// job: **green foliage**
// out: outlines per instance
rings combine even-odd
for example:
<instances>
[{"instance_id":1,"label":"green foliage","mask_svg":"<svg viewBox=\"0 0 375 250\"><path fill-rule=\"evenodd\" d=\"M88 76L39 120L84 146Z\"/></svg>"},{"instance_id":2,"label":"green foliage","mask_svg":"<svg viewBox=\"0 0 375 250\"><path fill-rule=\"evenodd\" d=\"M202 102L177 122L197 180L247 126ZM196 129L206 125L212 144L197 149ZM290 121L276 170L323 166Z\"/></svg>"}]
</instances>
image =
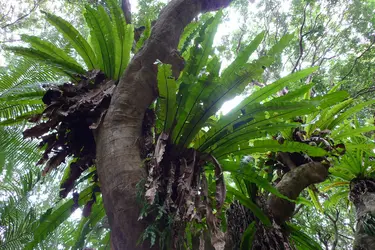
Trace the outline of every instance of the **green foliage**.
<instances>
[{"instance_id":1,"label":"green foliage","mask_svg":"<svg viewBox=\"0 0 375 250\"><path fill-rule=\"evenodd\" d=\"M273 35L271 31L258 33L251 43L241 44L236 57L228 67L221 69L222 61L213 45L214 37L223 14L219 12L214 16L203 16L204 23L194 22L187 26L182 36L178 47L186 60L186 66L179 79L173 79L170 65L158 64L158 83L159 97L155 106L157 115L156 133L167 132L178 149L193 148L204 154L210 154L218 158L224 171L230 172L236 186L228 185L228 195L240 200L264 225L271 226L271 221L252 199L253 195L270 193L286 199L271 183L263 168L240 167L239 157L250 154L262 159L263 155L270 152L297 152L313 157L327 156L327 152L322 148L288 140L282 143L270 138L278 134L288 134L301 125L294 121L294 117L302 117L309 135L325 129L331 130L331 137L347 145L345 156L335 156L337 161L330 171L335 178L329 189L335 191L330 201L324 203L324 208L336 206L347 194L347 185L353 178L374 175L370 159L369 144L364 141L354 141L354 137L366 135L374 130L374 126L348 126L348 119L375 101L364 102L350 106L358 100L348 98L347 92L338 91L339 85L323 97L313 84L299 85L317 71L317 66L297 71L270 84L266 81L265 87L251 89L251 95L246 93L242 102L226 115L218 114L223 103L244 92L251 81L262 81L273 69L273 63L280 64L282 52L294 38L290 33L280 39L275 35L277 41L266 44ZM101 6L94 8L87 6L84 14L90 34L87 40L68 22L54 15L45 13L46 19L61 32L74 53L69 53L60 46L34 36L22 36L23 41L29 44L31 48L9 47L11 51L29 58L33 63L20 62L17 71L10 69L0 73L0 125L13 125L8 128L0 127L0 169L8 175L17 166L24 166L26 162L35 162L35 143L21 140L20 131L24 128L14 126L43 109L41 98L44 92L40 85L67 76L74 80L76 74L83 74L85 70L100 69L111 79L119 79L126 68L130 59L134 33L134 26L125 23L122 11L114 0L108 0L105 8ZM7 239L21 239L10 241L9 249L21 249L23 244L33 238L26 249L31 249L52 234L72 213L73 199L48 212L35 224L36 212L25 209L21 216L5 220L0 223L13 226L6 235ZM99 201L93 205L91 216L81 219L73 235L71 246L75 249L82 249L104 215L103 204ZM318 244L299 228L288 224L292 241L298 249L321 249ZM142 18L143 11L138 16L146 27L133 52L138 51L150 35L152 15ZM249 249L256 230L254 221L246 230L242 238L241 249ZM161 234L152 224L143 235L154 243ZM319 25L306 35L308 44L325 31L325 27ZM311 201L304 199L304 204L313 204L322 210L317 193L309 189ZM82 205L91 197L86 189L81 194L78 204ZM286 87L290 87L289 93L278 97L278 92ZM144 10L148 3L142 0L139 7ZM92 171L79 181L91 179ZM0 214L10 214L12 206L7 206L7 211ZM320 11L312 13L318 21ZM252 193L251 184L260 190ZM300 12L302 4L293 3ZM312 87L317 94L310 98ZM103 239L109 243L109 232ZM28 230L27 237L21 234ZM80 65L81 57L85 65ZM102 249L109 248L107 243Z\"/></svg>"},{"instance_id":2,"label":"green foliage","mask_svg":"<svg viewBox=\"0 0 375 250\"><path fill-rule=\"evenodd\" d=\"M289 198L283 195L265 178L260 175L254 168L251 164L245 165L247 164L243 164L233 161L235 160L221 160L221 164L223 171L226 171L230 173L232 178L235 178L239 181L236 181L236 188L242 191L242 182L246 185L247 182L256 184L257 187L273 194L278 197L290 200ZM247 195L252 196L249 192Z\"/></svg>"},{"instance_id":3,"label":"green foliage","mask_svg":"<svg viewBox=\"0 0 375 250\"><path fill-rule=\"evenodd\" d=\"M44 12L45 15L48 22L51 24L69 41L72 46L82 58L86 65L88 70L97 68L97 59L94 52L91 47L85 39L70 23L59 17L50 13Z\"/></svg>"},{"instance_id":4,"label":"green foliage","mask_svg":"<svg viewBox=\"0 0 375 250\"><path fill-rule=\"evenodd\" d=\"M233 145L230 147L224 147L219 151L215 151L217 158L221 158L226 156L229 154L239 154L243 155L257 153L265 153L270 151L277 152L277 151L284 152L303 152L308 155L315 156L323 156L328 153L323 149L305 144L297 142L289 141L285 141L282 145L275 140L258 140L251 143L245 143L237 145Z\"/></svg>"},{"instance_id":5,"label":"green foliage","mask_svg":"<svg viewBox=\"0 0 375 250\"><path fill-rule=\"evenodd\" d=\"M68 55L64 50L59 48L52 43L41 39L38 37L34 36L22 35L22 40L27 43L31 45L32 48L39 51L49 55L53 58L56 58L61 60L62 61L66 61L70 63L70 64L74 64L83 71L83 70L80 66L77 61Z\"/></svg>"},{"instance_id":6,"label":"green foliage","mask_svg":"<svg viewBox=\"0 0 375 250\"><path fill-rule=\"evenodd\" d=\"M303 117L311 132L318 128L325 129L335 127L365 106L361 105L347 112L343 112L352 102L345 91L332 91L325 95L304 99L309 93L313 85L309 84L296 89L283 96L275 97L278 92L291 84L303 81L319 68L315 67L299 71L278 80L258 90L254 91L226 115L216 114L223 103L243 91L246 83L253 79L257 79L262 75L264 67L268 67L293 37L288 34L264 56L248 64L249 58L264 38L264 33L259 34L251 43L242 50L234 61L226 69L220 70L221 64L212 49L213 36L218 25L217 16L210 18L199 28L192 46L185 53L187 60L186 67L177 81L173 80L171 70L164 65L159 66L158 86L160 95L156 105L157 120L160 124L158 128L158 133L165 132L172 134L172 142L179 148L193 147L199 151L215 156L220 162L224 171L228 171L235 185L227 184L228 196L237 199L255 215L264 224L270 227L271 223L261 209L253 202L252 197L258 193L252 191L251 185L255 185L261 192L270 193L282 198L286 198L258 172L261 170L241 169L239 161L232 161L236 156L251 155L260 155L271 152L295 152L314 157L328 156L328 152L319 146L313 146L299 142L287 140L281 143L269 137L279 133L288 134L301 125L292 121L296 117ZM315 241L294 227L291 238L298 249L320 249ZM301 197L296 202L300 204L313 204L323 213L316 191L309 190L311 201L303 201ZM193 40L190 36L195 34L193 26L186 30L185 41L179 45L183 48ZM246 235L246 243L252 238L254 228L250 228Z\"/></svg>"},{"instance_id":7,"label":"green foliage","mask_svg":"<svg viewBox=\"0 0 375 250\"><path fill-rule=\"evenodd\" d=\"M336 163L334 167L330 169L330 173L335 176L340 178L342 180L349 182L356 178L371 177L375 170L371 158L374 153L369 153L359 148L355 149L351 149L347 150L344 156L338 161ZM367 144L367 148L371 149L371 145Z\"/></svg>"},{"instance_id":8,"label":"green foliage","mask_svg":"<svg viewBox=\"0 0 375 250\"><path fill-rule=\"evenodd\" d=\"M307 190L310 197L312 201L312 202L317 210L322 213L324 212L322 205L321 205L317 194L310 186Z\"/></svg>"},{"instance_id":9,"label":"green foliage","mask_svg":"<svg viewBox=\"0 0 375 250\"><path fill-rule=\"evenodd\" d=\"M44 90L40 87L44 83L50 81L60 74L48 67L44 67L37 63L34 63L30 61L18 61L17 68L10 67L9 69L0 73L0 113L1 119L0 124L5 125L10 125L22 123L25 121L24 120L41 111L43 107L41 98L44 94Z\"/></svg>"},{"instance_id":10,"label":"green foliage","mask_svg":"<svg viewBox=\"0 0 375 250\"><path fill-rule=\"evenodd\" d=\"M82 217L81 220L78 225L74 235L74 246L71 248L75 250L83 249L84 247L87 236L100 221L104 218L105 214L105 212L103 204L101 199L97 199L95 203L93 205L91 209L92 209L90 215L87 217Z\"/></svg>"},{"instance_id":11,"label":"green foliage","mask_svg":"<svg viewBox=\"0 0 375 250\"><path fill-rule=\"evenodd\" d=\"M172 127L174 122L173 118L176 111L176 88L177 90L176 81L171 77L172 73L171 65L158 65L158 83L159 97L157 105L158 105L157 109L160 110L158 119L157 123L165 122L157 127L159 127L157 132L160 133L163 131L168 132L170 131ZM164 111L166 113L161 113Z\"/></svg>"},{"instance_id":12,"label":"green foliage","mask_svg":"<svg viewBox=\"0 0 375 250\"><path fill-rule=\"evenodd\" d=\"M240 203L249 209L250 209L253 214L266 226L271 226L272 224L270 220L264 212L253 202L245 195L238 191L232 187L231 186L227 186L227 189L228 195L232 195L232 196L236 197L236 199L240 201Z\"/></svg>"},{"instance_id":13,"label":"green foliage","mask_svg":"<svg viewBox=\"0 0 375 250\"><path fill-rule=\"evenodd\" d=\"M35 174L31 171L30 171L19 177L13 176L13 178L7 177L0 185L0 193L2 198L0 202L0 222L2 234L0 240L0 249L8 250L17 249L22 249L22 248L26 242L30 241L37 215L36 211L28 201L27 197L38 181L41 175Z\"/></svg>"},{"instance_id":14,"label":"green foliage","mask_svg":"<svg viewBox=\"0 0 375 250\"><path fill-rule=\"evenodd\" d=\"M23 165L24 170L28 168L32 165L39 159L39 155L36 149L37 143L33 141L24 140L21 133L23 131L23 127L9 127L5 128L0 126L0 173L5 174L5 177L11 177L14 170L15 171L21 171L16 168Z\"/></svg>"},{"instance_id":15,"label":"green foliage","mask_svg":"<svg viewBox=\"0 0 375 250\"><path fill-rule=\"evenodd\" d=\"M68 75L75 74L79 74L84 72L84 71L81 67L71 63L69 61L65 61L40 51L36 50L37 49L18 47L8 47L7 49L19 55L27 57L31 59L38 60L41 62L48 63L46 64L52 65L59 69L60 69Z\"/></svg>"},{"instance_id":16,"label":"green foliage","mask_svg":"<svg viewBox=\"0 0 375 250\"><path fill-rule=\"evenodd\" d=\"M114 23L113 27L114 35L115 43L114 41L115 47L114 56L116 61L115 62L115 72L114 79L120 79L121 75L125 70L130 60L130 54L134 38L134 25L126 24L123 12L119 7L114 0L107 1L110 11L112 23Z\"/></svg>"},{"instance_id":17,"label":"green foliage","mask_svg":"<svg viewBox=\"0 0 375 250\"><path fill-rule=\"evenodd\" d=\"M23 36L23 40L29 44L32 48L14 47L8 47L7 49L19 55L48 64L65 73L73 79L75 78L75 74L84 74L86 70L99 69L105 73L107 77L115 80L119 79L127 66L130 59L130 54L134 35L133 26L125 23L124 15L120 7L112 0L108 0L109 14L102 5L96 9L86 6L86 10L84 15L87 23L90 29L90 37L88 42L70 23L58 16L43 11L48 22L54 26L64 37L79 56L83 59L85 66L82 66L62 49L50 42L46 41L34 36Z\"/></svg>"},{"instance_id":18,"label":"green foliage","mask_svg":"<svg viewBox=\"0 0 375 250\"><path fill-rule=\"evenodd\" d=\"M331 196L330 197L326 202L325 200L324 207L328 208L333 208L337 206L340 201L344 199L345 200L349 199L348 198L348 190L343 190L345 191L337 191ZM348 183L347 184L348 186Z\"/></svg>"},{"instance_id":19,"label":"green foliage","mask_svg":"<svg viewBox=\"0 0 375 250\"><path fill-rule=\"evenodd\" d=\"M148 19L145 25L145 28L136 44L135 49L135 53L140 50L142 46L143 46L145 42L149 37L151 33L151 21L149 20Z\"/></svg>"},{"instance_id":20,"label":"green foliage","mask_svg":"<svg viewBox=\"0 0 375 250\"><path fill-rule=\"evenodd\" d=\"M252 243L256 230L256 226L255 221L249 225L243 234L241 242L241 250L244 250L251 249L252 245Z\"/></svg>"},{"instance_id":21,"label":"green foliage","mask_svg":"<svg viewBox=\"0 0 375 250\"><path fill-rule=\"evenodd\" d=\"M290 223L288 223L287 226L288 231L290 232L290 236L291 240L295 247L299 250L322 250L321 246L313 239L308 235L301 230L302 229Z\"/></svg>"},{"instance_id":22,"label":"green foliage","mask_svg":"<svg viewBox=\"0 0 375 250\"><path fill-rule=\"evenodd\" d=\"M272 58L286 46L291 38L290 34L286 36L270 50L268 55L256 60L252 63L247 63L248 59L263 39L264 33L259 34L219 76L220 64L217 57L213 54L212 43L220 18L220 13L208 19L205 24L201 27L193 46L190 48L186 67L177 83L178 91L169 92L168 99L174 100L176 94L177 106L176 114L171 117L165 117L166 112L165 108L157 109L157 118L165 122L169 131L173 122L172 141L182 147L189 146L192 141L194 147L202 151L214 152L220 156L220 149L232 145L233 149L241 142L248 141L252 139L266 136L269 129L278 130L277 126L284 127L285 123L281 122L281 118L290 118L296 115L291 110L301 113L301 108L295 103L282 103L274 102L264 105L260 103L264 101L291 82L300 80L313 72L316 68L308 69L286 77L254 93L244 101L228 115L220 118L214 126L210 125L206 134L202 137L198 134L207 124L208 119L216 113L224 102L243 90L246 82L252 78L256 78L263 72L263 68L269 66L272 62ZM246 140L241 141L232 139L244 132L248 131L238 129L242 124L251 125L252 120L265 127L246 127L254 130L255 134L251 138L251 132ZM306 103L307 113L317 106L316 102ZM279 120L275 120L275 126L272 122L272 111L277 112ZM159 93L166 93L162 88L164 80L159 78ZM264 119L259 121L252 116L259 112L259 117ZM202 76L197 79L193 78L200 72ZM225 133L231 136L223 139ZM300 94L295 93L292 99ZM165 97L159 100L164 102ZM280 113L284 109L285 114ZM219 142L223 143L222 147Z\"/></svg>"},{"instance_id":23,"label":"green foliage","mask_svg":"<svg viewBox=\"0 0 375 250\"><path fill-rule=\"evenodd\" d=\"M181 54L184 54L187 49L192 41L194 37L199 30L199 27L200 23L198 22L192 22L186 26L180 38L180 43L179 41L178 49L180 50Z\"/></svg>"},{"instance_id":24,"label":"green foliage","mask_svg":"<svg viewBox=\"0 0 375 250\"><path fill-rule=\"evenodd\" d=\"M92 186L80 192L80 193L78 198L76 202L73 198L67 201L55 209L51 208L46 211L41 217L39 221L38 225L33 232L33 239L24 249L32 249L38 245L74 212L76 208L83 205L90 200L92 196L94 191L94 187Z\"/></svg>"}]
</instances>

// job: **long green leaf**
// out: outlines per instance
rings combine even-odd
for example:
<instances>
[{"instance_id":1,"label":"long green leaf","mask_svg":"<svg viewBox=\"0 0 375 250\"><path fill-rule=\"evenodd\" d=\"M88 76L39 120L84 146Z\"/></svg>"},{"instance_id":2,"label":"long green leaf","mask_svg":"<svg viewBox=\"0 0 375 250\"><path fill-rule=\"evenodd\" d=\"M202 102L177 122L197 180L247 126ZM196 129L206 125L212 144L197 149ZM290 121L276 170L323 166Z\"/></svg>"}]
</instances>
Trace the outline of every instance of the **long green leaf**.
<instances>
[{"instance_id":1,"label":"long green leaf","mask_svg":"<svg viewBox=\"0 0 375 250\"><path fill-rule=\"evenodd\" d=\"M9 126L19 124L23 124L25 121L26 120L36 114L39 114L43 112L44 110L44 106L40 105L42 106L38 109L35 109L28 112L23 112L22 115L17 116L17 117L6 119L1 120L0 122L0 126Z\"/></svg>"},{"instance_id":2,"label":"long green leaf","mask_svg":"<svg viewBox=\"0 0 375 250\"><path fill-rule=\"evenodd\" d=\"M324 207L329 208L335 207L340 201L344 200L348 201L349 192L348 188L347 190L345 190L338 192L337 191L331 196L323 203Z\"/></svg>"},{"instance_id":3,"label":"long green leaf","mask_svg":"<svg viewBox=\"0 0 375 250\"><path fill-rule=\"evenodd\" d=\"M329 171L332 175L340 178L347 181L350 181L356 177L356 175L352 173L347 169L338 167L332 167L334 168L330 168Z\"/></svg>"},{"instance_id":4,"label":"long green leaf","mask_svg":"<svg viewBox=\"0 0 375 250\"><path fill-rule=\"evenodd\" d=\"M97 68L97 60L95 54L92 49L88 43L83 37L70 23L63 19L55 15L43 11L41 12L45 14L47 21L57 28L62 34L70 43L72 46L82 58L89 70Z\"/></svg>"},{"instance_id":5,"label":"long green leaf","mask_svg":"<svg viewBox=\"0 0 375 250\"><path fill-rule=\"evenodd\" d=\"M199 29L199 22L191 22L185 27L184 31L181 36L180 39L178 47L179 51L180 49L181 54L183 54L191 41L192 41L193 37Z\"/></svg>"},{"instance_id":6,"label":"long green leaf","mask_svg":"<svg viewBox=\"0 0 375 250\"><path fill-rule=\"evenodd\" d=\"M307 190L310 197L316 209L323 214L324 212L322 205L321 205L318 197L316 193L312 188L308 187L308 189Z\"/></svg>"},{"instance_id":7,"label":"long green leaf","mask_svg":"<svg viewBox=\"0 0 375 250\"><path fill-rule=\"evenodd\" d=\"M29 250L33 249L40 243L50 234L73 213L75 209L73 209L74 205L73 199L71 199L52 211L50 209L49 212L42 217L40 223L33 233L34 235L33 241L26 245L25 250ZM82 206L84 204L90 199L93 191L93 187L89 187L81 192L79 196L78 205Z\"/></svg>"},{"instance_id":8,"label":"long green leaf","mask_svg":"<svg viewBox=\"0 0 375 250\"><path fill-rule=\"evenodd\" d=\"M275 102L292 101L296 99L304 96L313 86L313 84L307 84L293 91L288 92L287 94L273 99L269 102Z\"/></svg>"},{"instance_id":9,"label":"long green leaf","mask_svg":"<svg viewBox=\"0 0 375 250\"><path fill-rule=\"evenodd\" d=\"M201 70L207 63L209 56L213 51L213 46L212 48L214 37L215 35L222 16L222 10L216 13L215 17L209 19L206 23L201 29L200 32L199 37L197 37L195 42L195 46L191 48L190 57L188 63L187 61L186 69L184 73L187 73L191 75L197 76ZM209 26L206 28L207 23Z\"/></svg>"},{"instance_id":10,"label":"long green leaf","mask_svg":"<svg viewBox=\"0 0 375 250\"><path fill-rule=\"evenodd\" d=\"M256 224L254 220L247 228L245 231L242 236L240 249L243 250L248 250L252 248L252 243L255 235L256 229Z\"/></svg>"},{"instance_id":11,"label":"long green leaf","mask_svg":"<svg viewBox=\"0 0 375 250\"><path fill-rule=\"evenodd\" d=\"M317 147L312 146L303 143L291 141L286 141L282 144L279 144L277 140L258 140L253 142L253 144L245 143L239 145L235 145L225 148L220 148L219 150L215 150L214 154L216 158L221 158L227 155L231 154L238 155L242 155L254 153L265 153L271 151L278 152L276 151L285 152L301 152L305 153L310 156L324 156L328 153L324 149Z\"/></svg>"},{"instance_id":12,"label":"long green leaf","mask_svg":"<svg viewBox=\"0 0 375 250\"><path fill-rule=\"evenodd\" d=\"M172 76L172 72L171 65L165 64L161 64L158 68L158 74L157 78L158 80L158 85L159 95L157 117L158 115L159 122L163 122L163 125L158 129L168 133L171 129L174 122L174 117L176 110L176 94L177 88L175 79Z\"/></svg>"},{"instance_id":13,"label":"long green leaf","mask_svg":"<svg viewBox=\"0 0 375 250\"><path fill-rule=\"evenodd\" d=\"M77 67L81 67L77 61L71 57L63 50L58 47L52 43L41 39L38 37L34 36L22 35L21 37L23 41L24 41L30 44L32 48L33 48L42 52L48 54L53 57L57 58L63 61L66 61L77 66Z\"/></svg>"},{"instance_id":14,"label":"long green leaf","mask_svg":"<svg viewBox=\"0 0 375 250\"><path fill-rule=\"evenodd\" d=\"M30 48L18 47L7 47L6 50L8 50L20 55L27 57L31 59L37 60L43 63L45 63L55 67L68 74L82 74L85 72L83 68L78 65L69 62L55 57L38 50Z\"/></svg>"},{"instance_id":15,"label":"long green leaf","mask_svg":"<svg viewBox=\"0 0 375 250\"><path fill-rule=\"evenodd\" d=\"M238 72L238 69L242 67L248 62L249 58L252 54L258 47L263 39L265 34L264 30L263 32L259 33L252 41L252 42L243 49L236 58L223 72L221 76L223 82L232 81L235 76L236 72Z\"/></svg>"},{"instance_id":16,"label":"long green leaf","mask_svg":"<svg viewBox=\"0 0 375 250\"><path fill-rule=\"evenodd\" d=\"M273 94L274 94L282 89L287 86L287 85L300 80L306 77L317 70L319 68L317 67L311 67L313 68L308 68L294 73L282 78L267 86L259 90L254 93L248 98L247 98L239 105L242 108L248 105L250 105L254 103L259 103L259 102L264 100ZM237 109L233 112L238 111L238 107Z\"/></svg>"},{"instance_id":17,"label":"long green leaf","mask_svg":"<svg viewBox=\"0 0 375 250\"><path fill-rule=\"evenodd\" d=\"M305 233L298 227L290 223L287 223L287 227L289 232L290 232L290 237L291 241L295 244L298 250L322 250L321 246L313 239Z\"/></svg>"},{"instance_id":18,"label":"long green leaf","mask_svg":"<svg viewBox=\"0 0 375 250\"><path fill-rule=\"evenodd\" d=\"M277 102L270 102L263 104L254 104L242 110L243 115L233 116L224 116L215 124L211 128L205 135L201 137L196 146L198 148L202 151L206 151L208 148L213 149L220 147L226 147L231 144L239 143L251 139L258 138L266 132L272 133L279 132L289 127L293 123L288 123L282 124L286 121L297 116L308 114L316 110L321 102L322 101L309 100L307 101L279 103Z\"/></svg>"},{"instance_id":19,"label":"long green leaf","mask_svg":"<svg viewBox=\"0 0 375 250\"><path fill-rule=\"evenodd\" d=\"M357 128L351 128L350 126L346 126L342 128L343 129L333 131L333 138L337 139L350 137L359 135L363 133L374 131L375 131L375 126L369 126Z\"/></svg>"},{"instance_id":20,"label":"long green leaf","mask_svg":"<svg viewBox=\"0 0 375 250\"><path fill-rule=\"evenodd\" d=\"M260 89L244 100L228 114L224 116L223 115L216 125L212 127L206 137L208 141L202 142L206 144L210 143L212 145L212 140L215 141L217 137L225 133L224 129L231 133L234 128L231 126L237 126L237 124L255 120L254 114L262 111L263 110L269 112L277 112L278 113L284 110L293 110L300 109L302 113L298 115L304 114L303 110L308 110L309 108L315 108L317 103L315 104L306 102L301 104L295 103L286 103L274 101L264 104L266 105L258 104L262 101L283 88L289 83L304 78L313 72L318 68L311 68L296 73L281 79L272 84ZM242 114L245 109L246 115ZM273 117L272 113L269 115ZM196 145L200 147L202 145Z\"/></svg>"},{"instance_id":21,"label":"long green leaf","mask_svg":"<svg viewBox=\"0 0 375 250\"><path fill-rule=\"evenodd\" d=\"M98 10L93 9L89 6L86 6L85 18L90 30L91 37L94 38L98 42L99 48L94 49L100 49L99 53L102 57L97 59L103 67L101 70L109 77L112 78L114 74L114 67L115 63L114 54L114 41L111 23L107 14L102 6L99 6Z\"/></svg>"},{"instance_id":22,"label":"long green leaf","mask_svg":"<svg viewBox=\"0 0 375 250\"><path fill-rule=\"evenodd\" d=\"M72 246L72 250L78 250L83 249L85 244L84 245L87 236L92 230L96 225L96 224L102 220L105 215L105 212L103 204L101 201L101 198L97 198L97 201L93 204L91 213L89 217L82 217L81 221L78 226L76 232L74 236L75 237L74 242L75 242L73 248Z\"/></svg>"},{"instance_id":23,"label":"long green leaf","mask_svg":"<svg viewBox=\"0 0 375 250\"><path fill-rule=\"evenodd\" d=\"M286 196L280 193L269 181L258 174L257 172L250 168L245 168L240 166L240 163L232 161L228 161L222 160L224 161L220 161L223 171L226 171L239 178L250 182L256 184L258 187L263 189L275 195L276 196L293 202L294 201L290 199Z\"/></svg>"},{"instance_id":24,"label":"long green leaf","mask_svg":"<svg viewBox=\"0 0 375 250\"><path fill-rule=\"evenodd\" d=\"M130 58L130 54L134 39L134 26L130 24L126 24L125 18L123 12L117 3L113 0L108 0L107 2L110 10L111 18L113 23L113 27L112 29L114 33L115 41L115 74L114 78L119 79L123 73L129 62Z\"/></svg>"},{"instance_id":25,"label":"long green leaf","mask_svg":"<svg viewBox=\"0 0 375 250\"><path fill-rule=\"evenodd\" d=\"M174 138L178 137L181 133L180 141L178 144L188 146L204 125L207 120L218 111L225 101L233 98L242 92L248 83L252 80L260 76L263 72L265 67L273 63L274 57L265 56L251 63L248 63L238 69L235 73L232 81L225 81L222 79L218 79L218 83L210 93L208 97L201 100L202 108L185 122L183 132L175 134Z\"/></svg>"},{"instance_id":26,"label":"long green leaf","mask_svg":"<svg viewBox=\"0 0 375 250\"><path fill-rule=\"evenodd\" d=\"M344 101L332 107L326 109L321 112L315 114L310 117L308 122L314 120L319 119L316 121L308 127L307 132L312 132L316 129L318 128L322 130L327 129L328 129L328 127L333 121L337 115L338 114L347 107L353 102L353 99L349 99Z\"/></svg>"},{"instance_id":27,"label":"long green leaf","mask_svg":"<svg viewBox=\"0 0 375 250\"><path fill-rule=\"evenodd\" d=\"M358 104L351 108L346 111L340 115L334 120L332 122L327 128L329 129L333 129L334 127L342 122L349 117L363 109L363 108L371 105L375 103L375 100L371 100L366 102Z\"/></svg>"},{"instance_id":28,"label":"long green leaf","mask_svg":"<svg viewBox=\"0 0 375 250\"><path fill-rule=\"evenodd\" d=\"M209 55L213 52L212 46L213 40L218 23L214 22L215 18L211 17L200 27L199 34L194 41L194 45L190 48L186 57L186 66L180 79L181 83L179 86L178 97L177 101L178 105L176 116L179 118L172 135L173 140L176 144L182 129L186 122L190 113L191 113L197 102L204 98L203 87L211 87L214 76L205 77L204 75L197 80L197 76L200 69L201 61L205 59L207 60ZM208 65L215 65L210 67L216 70L216 66L219 62L217 57L212 59ZM212 75L209 69L207 71ZM218 17L219 13L215 16ZM207 57L203 56L207 54Z\"/></svg>"}]
</instances>

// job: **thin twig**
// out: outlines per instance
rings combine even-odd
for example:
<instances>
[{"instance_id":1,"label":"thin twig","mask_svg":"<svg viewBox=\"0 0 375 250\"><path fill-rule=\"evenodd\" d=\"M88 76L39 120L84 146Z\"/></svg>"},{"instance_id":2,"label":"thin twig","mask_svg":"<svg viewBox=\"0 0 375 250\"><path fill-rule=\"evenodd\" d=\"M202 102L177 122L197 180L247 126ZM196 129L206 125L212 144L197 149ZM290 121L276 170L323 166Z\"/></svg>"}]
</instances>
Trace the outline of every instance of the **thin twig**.
<instances>
[{"instance_id":1,"label":"thin twig","mask_svg":"<svg viewBox=\"0 0 375 250\"><path fill-rule=\"evenodd\" d=\"M302 208L304 205L303 204L299 204L295 210L293 214L293 218L298 212L299 214L299 212Z\"/></svg>"},{"instance_id":2,"label":"thin twig","mask_svg":"<svg viewBox=\"0 0 375 250\"><path fill-rule=\"evenodd\" d=\"M23 41L20 39L16 39L12 40L0 41L0 44L5 43L9 43Z\"/></svg>"},{"instance_id":3,"label":"thin twig","mask_svg":"<svg viewBox=\"0 0 375 250\"><path fill-rule=\"evenodd\" d=\"M29 16L39 5L41 1L34 0L34 5L32 9L27 13L21 16L14 21L10 23L6 24L5 25L0 28L3 29L4 29L8 27L17 23L23 19Z\"/></svg>"},{"instance_id":4,"label":"thin twig","mask_svg":"<svg viewBox=\"0 0 375 250\"><path fill-rule=\"evenodd\" d=\"M240 50L243 37L246 31L246 29L240 28L241 29L241 33L238 43L236 50L236 54L238 54L239 50Z\"/></svg>"},{"instance_id":5,"label":"thin twig","mask_svg":"<svg viewBox=\"0 0 375 250\"><path fill-rule=\"evenodd\" d=\"M298 66L303 55L303 40L304 36L303 35L303 31L306 19L306 10L308 6L308 4L306 4L304 8L302 24L301 25L299 33L299 56L296 63L295 64L293 68L291 73L294 73L296 70Z\"/></svg>"},{"instance_id":6,"label":"thin twig","mask_svg":"<svg viewBox=\"0 0 375 250\"><path fill-rule=\"evenodd\" d=\"M126 23L129 24L131 23L131 6L129 0L122 0L122 6L121 6L125 17Z\"/></svg>"},{"instance_id":7,"label":"thin twig","mask_svg":"<svg viewBox=\"0 0 375 250\"><path fill-rule=\"evenodd\" d=\"M372 47L375 42L375 39L373 39L373 40L369 46L355 59L353 64L351 68L347 74L341 79L341 81L345 80L352 72L359 59L365 55L365 53L369 51Z\"/></svg>"}]
</instances>

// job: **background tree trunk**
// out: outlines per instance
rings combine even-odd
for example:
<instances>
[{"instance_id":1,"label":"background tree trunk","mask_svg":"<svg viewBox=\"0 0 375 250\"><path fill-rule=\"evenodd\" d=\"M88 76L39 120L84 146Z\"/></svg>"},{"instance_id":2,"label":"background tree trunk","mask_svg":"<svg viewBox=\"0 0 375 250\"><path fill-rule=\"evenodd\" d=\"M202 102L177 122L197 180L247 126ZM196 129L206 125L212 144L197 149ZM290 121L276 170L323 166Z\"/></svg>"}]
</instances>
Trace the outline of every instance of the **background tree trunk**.
<instances>
[{"instance_id":1,"label":"background tree trunk","mask_svg":"<svg viewBox=\"0 0 375 250\"><path fill-rule=\"evenodd\" d=\"M368 215L375 215L375 180L353 180L352 183L350 198L354 204L356 209L356 218L357 222L355 235L355 239L353 247L354 250L369 250L374 249L375 245L375 235L370 234L365 230L364 223L368 223Z\"/></svg>"},{"instance_id":2,"label":"background tree trunk","mask_svg":"<svg viewBox=\"0 0 375 250\"><path fill-rule=\"evenodd\" d=\"M144 113L157 96L157 70L154 62L158 59L164 63L172 64L173 70L182 70L183 61L176 51L180 36L184 28L198 13L217 9L228 5L232 0L173 0L162 11L152 30L150 37L141 50L133 58L115 90L109 109L102 123L98 128L96 132L97 158L97 168L106 212L108 216L111 232L111 243L113 249L118 250L149 249L149 245L137 246L137 242L146 225L138 220L140 208L137 199L137 184L143 177L144 172L140 156L141 130Z\"/></svg>"}]
</instances>

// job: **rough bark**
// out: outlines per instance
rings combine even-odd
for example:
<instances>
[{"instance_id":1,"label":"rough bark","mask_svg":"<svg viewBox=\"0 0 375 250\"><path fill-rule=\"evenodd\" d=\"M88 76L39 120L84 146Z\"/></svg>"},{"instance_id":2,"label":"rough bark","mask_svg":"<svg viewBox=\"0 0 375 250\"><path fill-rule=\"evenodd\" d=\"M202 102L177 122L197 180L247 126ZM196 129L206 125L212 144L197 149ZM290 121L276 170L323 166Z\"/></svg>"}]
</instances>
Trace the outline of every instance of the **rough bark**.
<instances>
[{"instance_id":1,"label":"rough bark","mask_svg":"<svg viewBox=\"0 0 375 250\"><path fill-rule=\"evenodd\" d=\"M371 193L369 192L363 195L362 195L360 203L356 204L356 210L357 224L356 229L354 246L354 250L367 250L374 249L375 243L375 236L367 234L364 229L363 224L363 220L364 216L368 213L372 213L375 214L375 193Z\"/></svg>"},{"instance_id":2,"label":"rough bark","mask_svg":"<svg viewBox=\"0 0 375 250\"><path fill-rule=\"evenodd\" d=\"M297 167L286 173L281 180L276 186L279 192L284 195L291 199L296 199L303 190L310 185L324 181L328 175L328 170L326 166L319 162L311 162ZM293 214L295 207L295 203L294 203L282 198L280 198L274 195L271 195L268 201L268 206L271 213L276 222L280 224L284 222L290 218Z\"/></svg>"},{"instance_id":3,"label":"rough bark","mask_svg":"<svg viewBox=\"0 0 375 250\"><path fill-rule=\"evenodd\" d=\"M130 24L131 22L131 6L129 0L122 0L122 4L121 7L123 11L125 18L127 24Z\"/></svg>"},{"instance_id":4,"label":"rough bark","mask_svg":"<svg viewBox=\"0 0 375 250\"><path fill-rule=\"evenodd\" d=\"M356 210L356 216L357 222L353 250L367 250L374 249L375 243L375 236L368 233L365 229L365 223L372 223L368 221L368 215L375 215L375 180L356 180L351 182L355 183L351 186L350 200L354 203Z\"/></svg>"},{"instance_id":5,"label":"rough bark","mask_svg":"<svg viewBox=\"0 0 375 250\"><path fill-rule=\"evenodd\" d=\"M232 0L173 0L162 11L152 30L150 37L143 47L133 58L115 90L109 109L102 123L96 131L97 157L97 167L105 208L108 216L111 232L111 241L112 249L118 250L149 249L149 245L137 246L137 242L146 225L138 220L140 208L137 202L137 184L144 176L140 154L139 143L141 139L142 122L145 111L157 96L156 83L157 72L154 63L157 59L165 63L171 63L174 70L182 69L183 61L176 51L180 36L184 28L198 13L217 9L228 5Z\"/></svg>"}]
</instances>

